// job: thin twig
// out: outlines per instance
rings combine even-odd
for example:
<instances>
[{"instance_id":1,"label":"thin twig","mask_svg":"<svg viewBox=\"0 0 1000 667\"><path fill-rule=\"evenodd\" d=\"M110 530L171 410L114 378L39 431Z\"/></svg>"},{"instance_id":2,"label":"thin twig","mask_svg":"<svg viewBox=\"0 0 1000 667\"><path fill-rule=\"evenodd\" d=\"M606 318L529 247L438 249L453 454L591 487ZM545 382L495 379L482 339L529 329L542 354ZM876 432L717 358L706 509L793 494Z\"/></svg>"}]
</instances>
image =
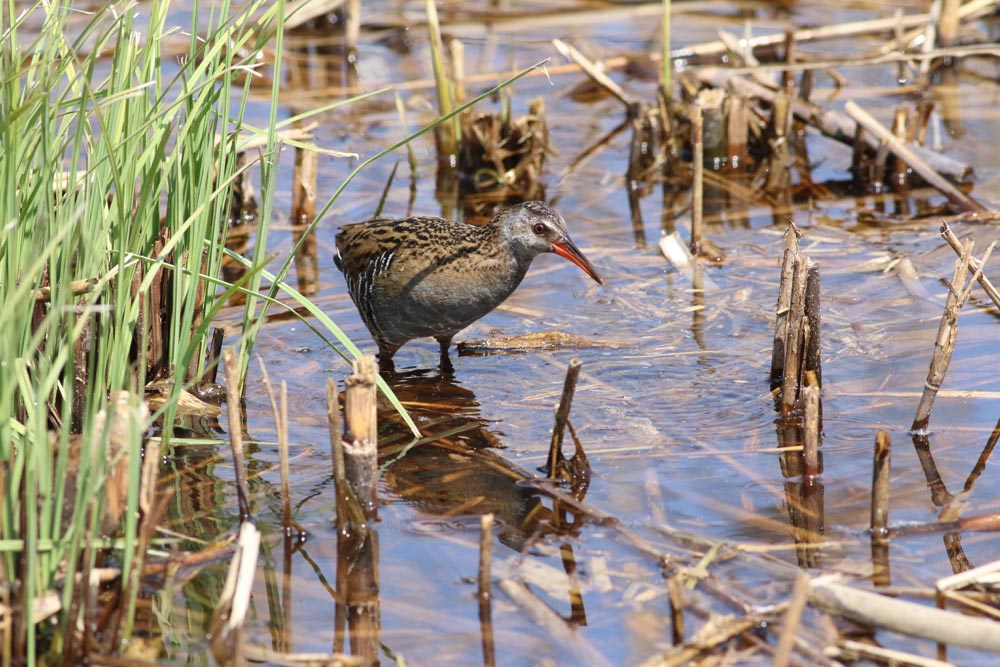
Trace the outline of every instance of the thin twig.
<instances>
[{"instance_id":1,"label":"thin twig","mask_svg":"<svg viewBox=\"0 0 1000 667\"><path fill-rule=\"evenodd\" d=\"M1000 308L1000 293L985 274L982 273L983 265L977 258L971 258L969 266L969 270L976 273L978 282L997 307ZM943 222L941 226L941 235L958 255L961 255L963 251L962 246L958 238L951 229L947 222Z\"/></svg>"},{"instance_id":2,"label":"thin twig","mask_svg":"<svg viewBox=\"0 0 1000 667\"><path fill-rule=\"evenodd\" d=\"M550 444L548 459L548 475L554 478L557 474L557 470L562 459L562 454L561 450L566 423L568 419L574 394L582 363L579 359L572 359L569 363L563 389L562 395L556 412L554 428Z\"/></svg>"}]
</instances>

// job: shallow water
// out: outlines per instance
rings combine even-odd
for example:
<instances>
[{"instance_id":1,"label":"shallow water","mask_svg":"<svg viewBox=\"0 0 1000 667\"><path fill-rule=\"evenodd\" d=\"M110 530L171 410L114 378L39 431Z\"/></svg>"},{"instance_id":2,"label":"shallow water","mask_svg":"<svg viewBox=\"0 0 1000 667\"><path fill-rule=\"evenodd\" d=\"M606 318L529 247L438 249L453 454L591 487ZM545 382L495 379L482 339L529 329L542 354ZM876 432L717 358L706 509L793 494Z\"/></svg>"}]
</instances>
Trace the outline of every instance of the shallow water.
<instances>
[{"instance_id":1,"label":"shallow water","mask_svg":"<svg viewBox=\"0 0 1000 667\"><path fill-rule=\"evenodd\" d=\"M582 74L526 78L515 86L514 109L522 112L531 98L544 95L553 150L545 180L548 200L566 217L574 238L604 277L604 288L555 255L538 258L521 287L503 307L457 336L459 340L557 330L620 346L454 357L454 380L439 378L434 340L410 342L396 357L401 396L440 406L413 412L435 434L459 428L457 444L485 449L470 458L432 447L420 448L382 474L378 559L382 664L399 655L410 665L479 664L482 660L475 582L480 511L497 513L493 610L497 665L636 664L670 645L670 603L659 563L611 526L587 521L561 536L524 521L539 499L501 473L507 463L534 472L544 461L566 365L575 356L584 362L570 418L594 469L584 502L613 517L667 555L686 551L661 525L765 553L777 569L737 558L709 566L712 576L736 598L760 607L787 599L793 571L780 562L865 579L873 574L868 528L873 441L878 428L893 436L891 525L934 522L939 512L907 431L924 383L953 260L932 219L896 230L858 224L859 209L877 206L876 198L835 198L776 212L763 201L743 202L705 230L729 258L723 266L704 269L716 286L700 294L658 252L662 200L656 193L642 200L647 247L636 247L623 179L629 152L628 133L621 134L583 166L561 177L582 149L622 122L625 109L613 99L579 103L567 96ZM286 556L281 527L277 446L268 400L254 364L247 401L254 511L265 541L246 638L286 651L321 652L333 648L337 544L323 384L348 375L348 368L304 326L276 320L265 327L256 347L272 380L289 382L294 519L309 535ZM823 473L812 486L784 471L768 377L782 235L789 218L803 230L802 248L822 269ZM957 496L997 421L996 312L978 290L960 318L959 342L944 388L980 394L939 396L932 417L931 452L946 488ZM617 9L604 20L569 20L566 30L541 21L490 35L478 21L462 23L468 73L504 71L557 55L548 40L557 36L608 57L656 49L657 21ZM172 466L186 471L171 523L173 530L210 539L235 530L238 518L228 450L199 446L174 451ZM373 214L395 160L386 157L361 174L333 206L318 231L320 286L314 300L366 351L375 352L331 260L336 227ZM993 209L1000 170L993 137L1000 136L996 85L966 76L943 141L947 154L975 165L973 197ZM204 662L205 605L226 563L199 570L188 584L155 601L171 661ZM370 155L405 134L389 97L325 116L315 138L324 147ZM926 588L953 571L955 539L940 531L896 536L890 541L891 584ZM414 27L411 54L400 55L362 33L362 86L430 77L424 35ZM848 88L836 91L819 75L813 101L855 99L887 121L889 108L912 98L883 93L895 84L895 66L847 70ZM500 590L501 579L524 580L559 615L575 621L557 636ZM721 10L718 15L676 14L673 31L677 46L710 40L721 22L740 35L743 19ZM848 180L849 149L812 134L808 140L816 180ZM413 145L420 163L412 212L436 215L433 140L424 136ZM962 517L991 513L1000 497L1000 482L989 465L964 500ZM980 566L995 558L998 543L992 532L957 532L967 561ZM409 167L402 161L383 214L404 217L411 196ZM819 24L871 17L871 12L792 8L791 21ZM329 196L354 165L349 161L320 157L319 199ZM433 118L430 88L406 92L410 130ZM887 264L902 256L912 260L926 295L911 292ZM875 638L886 645L933 657L936 645L880 631ZM582 605L572 603L561 545L574 553ZM652 99L653 83L614 72L614 78L638 99ZM955 232L975 235L980 249L997 234L991 226L963 225ZM991 657L954 649L946 657L964 665L991 664ZM835 56L854 44L801 45L803 52ZM278 230L272 248L281 256L292 244L290 232ZM763 11L760 25L777 25L778 19ZM802 514L816 533L802 536ZM705 620L691 614L689 633ZM289 104L299 104L298 91L288 91Z\"/></svg>"}]
</instances>

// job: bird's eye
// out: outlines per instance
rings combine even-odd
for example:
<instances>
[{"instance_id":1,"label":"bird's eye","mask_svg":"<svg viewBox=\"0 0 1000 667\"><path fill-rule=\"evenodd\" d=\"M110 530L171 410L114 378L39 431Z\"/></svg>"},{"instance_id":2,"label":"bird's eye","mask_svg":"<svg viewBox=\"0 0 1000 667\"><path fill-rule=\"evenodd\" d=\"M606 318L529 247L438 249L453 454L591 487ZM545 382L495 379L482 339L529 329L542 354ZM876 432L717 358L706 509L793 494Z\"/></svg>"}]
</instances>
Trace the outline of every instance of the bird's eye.
<instances>
[{"instance_id":1,"label":"bird's eye","mask_svg":"<svg viewBox=\"0 0 1000 667\"><path fill-rule=\"evenodd\" d=\"M544 224L539 222L533 226L533 230L536 235L542 235L546 232L547 228Z\"/></svg>"}]
</instances>

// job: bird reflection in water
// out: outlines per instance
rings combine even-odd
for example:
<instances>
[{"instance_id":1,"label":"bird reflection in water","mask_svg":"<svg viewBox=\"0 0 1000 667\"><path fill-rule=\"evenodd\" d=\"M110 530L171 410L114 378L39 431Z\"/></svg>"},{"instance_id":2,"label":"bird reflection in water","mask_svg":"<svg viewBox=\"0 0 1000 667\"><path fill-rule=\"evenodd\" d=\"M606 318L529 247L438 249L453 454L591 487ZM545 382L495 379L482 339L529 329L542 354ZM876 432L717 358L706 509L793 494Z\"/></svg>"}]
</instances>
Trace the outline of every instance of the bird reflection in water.
<instances>
[{"instance_id":1,"label":"bird reflection in water","mask_svg":"<svg viewBox=\"0 0 1000 667\"><path fill-rule=\"evenodd\" d=\"M384 406L379 415L379 459L384 468L382 479L392 493L425 513L449 517L493 514L500 525L499 542L516 551L525 552L552 535L571 537L578 535L586 517L575 505L584 499L589 481L588 475L572 475L564 485L548 481L510 462L496 450L504 447L498 427L482 417L475 394L449 376L433 371L412 371L383 375L424 436L414 444L409 429L390 406ZM583 625L586 621L581 595L576 586L571 585L569 623ZM563 565L571 584L575 584L576 566L571 545L568 541L559 546Z\"/></svg>"}]
</instances>

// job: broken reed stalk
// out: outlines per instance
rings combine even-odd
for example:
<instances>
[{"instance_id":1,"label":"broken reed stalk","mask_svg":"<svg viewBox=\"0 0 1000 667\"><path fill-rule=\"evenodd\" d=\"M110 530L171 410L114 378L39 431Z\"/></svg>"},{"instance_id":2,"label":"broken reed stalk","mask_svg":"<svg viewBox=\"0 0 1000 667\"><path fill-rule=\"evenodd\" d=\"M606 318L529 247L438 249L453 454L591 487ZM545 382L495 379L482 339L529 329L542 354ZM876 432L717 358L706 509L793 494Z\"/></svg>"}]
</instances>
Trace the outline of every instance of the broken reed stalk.
<instances>
[{"instance_id":1,"label":"broken reed stalk","mask_svg":"<svg viewBox=\"0 0 1000 667\"><path fill-rule=\"evenodd\" d=\"M891 131L853 101L848 101L845 105L845 112L868 132L874 135L880 142L884 142L892 153L907 164L931 185L941 191L952 203L963 211L986 211L984 207L956 187L933 168L910 146L893 135Z\"/></svg>"},{"instance_id":2,"label":"broken reed stalk","mask_svg":"<svg viewBox=\"0 0 1000 667\"><path fill-rule=\"evenodd\" d=\"M784 350L785 354L782 381L781 407L783 416L790 416L798 398L802 368L802 353L805 336L805 325L804 310L806 285L807 259L797 255L794 260L788 328Z\"/></svg>"},{"instance_id":3,"label":"broken reed stalk","mask_svg":"<svg viewBox=\"0 0 1000 667\"><path fill-rule=\"evenodd\" d=\"M671 608L671 618L672 642L674 646L680 645L684 640L685 629L684 628L684 607L683 592L684 586L683 577L680 573L676 573L668 579L668 585L669 597Z\"/></svg>"},{"instance_id":4,"label":"broken reed stalk","mask_svg":"<svg viewBox=\"0 0 1000 667\"><path fill-rule=\"evenodd\" d=\"M298 243L315 218L317 183L318 157L317 152L296 147L292 181L292 189L291 224L294 242ZM310 234L300 246L295 259L299 291L305 295L314 294L318 289L319 281L317 240L315 234Z\"/></svg>"},{"instance_id":5,"label":"broken reed stalk","mask_svg":"<svg viewBox=\"0 0 1000 667\"><path fill-rule=\"evenodd\" d=\"M347 62L350 67L356 67L357 63L357 52L360 34L362 5L361 0L347 0L344 10L345 20L345 42L347 50Z\"/></svg>"},{"instance_id":6,"label":"broken reed stalk","mask_svg":"<svg viewBox=\"0 0 1000 667\"><path fill-rule=\"evenodd\" d=\"M893 161L890 186L896 190L908 188L909 183L909 171L908 167L904 161L897 156ZM907 125L908 119L908 115L906 111L903 107L897 107L894 112L892 130L893 135L902 142L907 141L908 131Z\"/></svg>"},{"instance_id":7,"label":"broken reed stalk","mask_svg":"<svg viewBox=\"0 0 1000 667\"><path fill-rule=\"evenodd\" d=\"M632 108L636 103L624 89L611 79L603 67L596 64L591 61L570 44L559 39L553 39L552 43L561 55L571 60L596 84L621 102L628 109Z\"/></svg>"},{"instance_id":8,"label":"broken reed stalk","mask_svg":"<svg viewBox=\"0 0 1000 667\"><path fill-rule=\"evenodd\" d=\"M250 518L249 493L246 472L242 434L242 416L239 377L239 365L236 359L236 355L232 348L227 348L224 352L227 404L227 413L231 448L233 452L234 465L237 488L238 502L241 520L245 521Z\"/></svg>"},{"instance_id":9,"label":"broken reed stalk","mask_svg":"<svg viewBox=\"0 0 1000 667\"><path fill-rule=\"evenodd\" d=\"M374 519L377 514L377 433L376 402L376 362L373 355L365 355L353 363L354 371L346 380L345 403L345 417L347 436L342 446L345 463L345 475L357 498L367 519Z\"/></svg>"},{"instance_id":10,"label":"broken reed stalk","mask_svg":"<svg viewBox=\"0 0 1000 667\"><path fill-rule=\"evenodd\" d=\"M562 395L556 411L554 428L550 444L550 448L548 456L548 474L549 478L556 478L560 463L563 459L561 449L566 425L569 415L574 394L582 363L580 359L572 359L569 363L563 389Z\"/></svg>"},{"instance_id":11,"label":"broken reed stalk","mask_svg":"<svg viewBox=\"0 0 1000 667\"><path fill-rule=\"evenodd\" d=\"M747 97L733 94L725 96L728 107L726 115L727 119L726 138L728 145L727 150L728 168L733 171L744 169L749 161L748 147L749 143L749 126Z\"/></svg>"},{"instance_id":12,"label":"broken reed stalk","mask_svg":"<svg viewBox=\"0 0 1000 667\"><path fill-rule=\"evenodd\" d=\"M810 578L806 572L799 570L794 581L790 602L783 618L782 629L774 654L773 667L786 667L790 662L802 616L807 600L809 588Z\"/></svg>"},{"instance_id":13,"label":"broken reed stalk","mask_svg":"<svg viewBox=\"0 0 1000 667\"><path fill-rule=\"evenodd\" d=\"M808 262L807 267L805 303L805 316L809 334L806 340L804 358L806 371L815 374L815 383L816 387L822 387L822 364L820 342L821 309L820 296L820 270L818 265Z\"/></svg>"},{"instance_id":14,"label":"broken reed stalk","mask_svg":"<svg viewBox=\"0 0 1000 667\"><path fill-rule=\"evenodd\" d=\"M926 13L888 17L814 27L795 29L792 34L797 43L869 34L883 33L898 28L908 29L921 28L932 18ZM675 58L690 58L696 56L710 56L721 55L727 51L727 45L720 39L674 50L670 55ZM995 0L972 0L959 7L957 14L960 19L969 19L994 10ZM750 50L763 46L775 46L782 43L787 38L781 32L750 37L746 41L746 49ZM909 36L904 36L904 40L908 40Z\"/></svg>"},{"instance_id":15,"label":"broken reed stalk","mask_svg":"<svg viewBox=\"0 0 1000 667\"><path fill-rule=\"evenodd\" d=\"M891 462L891 442L889 433L880 429L876 434L874 451L870 525L873 542L884 542L888 536L889 488L889 477Z\"/></svg>"},{"instance_id":16,"label":"broken reed stalk","mask_svg":"<svg viewBox=\"0 0 1000 667\"><path fill-rule=\"evenodd\" d=\"M805 424L803 444L803 456L805 479L810 480L814 478L820 473L819 458L820 430L820 390L813 372L807 372L807 386L802 391L805 416Z\"/></svg>"},{"instance_id":17,"label":"broken reed stalk","mask_svg":"<svg viewBox=\"0 0 1000 667\"><path fill-rule=\"evenodd\" d=\"M700 251L703 224L704 186L704 151L703 122L702 107L696 103L692 108L691 123L691 140L693 145L692 172L692 199L690 248L692 254L697 256Z\"/></svg>"},{"instance_id":18,"label":"broken reed stalk","mask_svg":"<svg viewBox=\"0 0 1000 667\"><path fill-rule=\"evenodd\" d=\"M937 42L939 46L946 47L954 45L957 41L959 22L959 15L958 10L962 4L962 0L944 0L942 3L941 12L938 23L938 38Z\"/></svg>"},{"instance_id":19,"label":"broken reed stalk","mask_svg":"<svg viewBox=\"0 0 1000 667\"><path fill-rule=\"evenodd\" d=\"M491 570L494 514L489 513L481 516L481 527L478 574L478 591L479 613L484 667L493 667L495 663L495 650L492 621L491 604L492 593L491 588Z\"/></svg>"},{"instance_id":20,"label":"broken reed stalk","mask_svg":"<svg viewBox=\"0 0 1000 667\"><path fill-rule=\"evenodd\" d=\"M998 308L1000 308L1000 293L997 289L983 272L984 268L983 264L976 258L970 258L969 270L974 273L980 285ZM957 254L961 256L963 251L962 244L946 222L941 224L941 235L948 243Z\"/></svg>"},{"instance_id":21,"label":"broken reed stalk","mask_svg":"<svg viewBox=\"0 0 1000 667\"><path fill-rule=\"evenodd\" d=\"M791 301L792 280L795 264L794 260L798 253L800 233L794 223L790 222L785 232L786 247L783 252L778 297L775 314L775 328L770 375L773 390L779 383L784 373L785 343L787 335Z\"/></svg>"},{"instance_id":22,"label":"broken reed stalk","mask_svg":"<svg viewBox=\"0 0 1000 667\"><path fill-rule=\"evenodd\" d=\"M769 167L764 190L782 200L790 199L791 177L789 169L792 162L788 137L792 119L791 106L793 99L789 93L782 91L778 91L773 99L770 129L770 137L768 141L770 149Z\"/></svg>"},{"instance_id":23,"label":"broken reed stalk","mask_svg":"<svg viewBox=\"0 0 1000 667\"><path fill-rule=\"evenodd\" d=\"M283 526L287 536L291 534L292 526L290 489L290 472L288 426L287 393L287 383L283 380L280 385L279 404L279 413L275 416L280 416L278 436L281 490L283 513Z\"/></svg>"},{"instance_id":24,"label":"broken reed stalk","mask_svg":"<svg viewBox=\"0 0 1000 667\"><path fill-rule=\"evenodd\" d=\"M957 332L957 323L959 312L971 293L971 285L966 288L971 261L972 242L968 241L956 263L944 309L940 322L934 350L925 384L911 428L912 433L926 433L929 423L929 419L933 404L947 371L954 349ZM980 268L976 270L975 276L977 280L996 243L990 245L979 264Z\"/></svg>"},{"instance_id":25,"label":"broken reed stalk","mask_svg":"<svg viewBox=\"0 0 1000 667\"><path fill-rule=\"evenodd\" d=\"M821 577L810 582L809 600L812 605L869 627L886 629L908 635L925 638L951 646L961 646L985 651L1000 652L1000 634L996 630L996 621L938 609L833 582L830 577Z\"/></svg>"},{"instance_id":26,"label":"broken reed stalk","mask_svg":"<svg viewBox=\"0 0 1000 667\"><path fill-rule=\"evenodd\" d=\"M240 527L239 539L231 561L220 600L214 611L210 625L210 651L220 665L244 665L242 632L245 618L249 608L261 538L260 534L250 521L243 521Z\"/></svg>"},{"instance_id":27,"label":"broken reed stalk","mask_svg":"<svg viewBox=\"0 0 1000 667\"><path fill-rule=\"evenodd\" d=\"M283 528L289 536L292 527L291 514L289 449L287 411L287 383L282 381L280 389L280 398L276 399L273 386L271 382L262 358L258 357L264 383L271 405L274 417L278 443L280 479L280 487L283 511Z\"/></svg>"},{"instance_id":28,"label":"broken reed stalk","mask_svg":"<svg viewBox=\"0 0 1000 667\"><path fill-rule=\"evenodd\" d=\"M342 428L340 414L339 397L335 381L331 378L327 378L326 387L328 427L330 432L332 464L335 481L339 484L345 480L344 470L344 460L342 436Z\"/></svg>"}]
</instances>

